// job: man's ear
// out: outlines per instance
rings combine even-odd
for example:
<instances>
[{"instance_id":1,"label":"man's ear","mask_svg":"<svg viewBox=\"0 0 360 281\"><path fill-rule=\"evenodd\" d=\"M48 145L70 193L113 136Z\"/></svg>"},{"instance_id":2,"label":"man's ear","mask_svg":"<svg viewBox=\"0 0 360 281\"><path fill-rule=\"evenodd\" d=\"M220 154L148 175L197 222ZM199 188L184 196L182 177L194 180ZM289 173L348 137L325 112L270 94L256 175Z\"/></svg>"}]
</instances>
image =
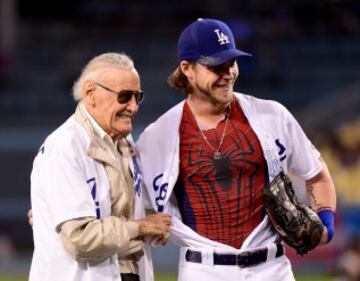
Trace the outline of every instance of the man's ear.
<instances>
[{"instance_id":1,"label":"man's ear","mask_svg":"<svg viewBox=\"0 0 360 281\"><path fill-rule=\"evenodd\" d=\"M89 80L86 80L83 84L83 96L84 102L88 104L89 105L94 106L95 102L95 95L94 97L95 87L96 87L94 82Z\"/></svg>"},{"instance_id":2,"label":"man's ear","mask_svg":"<svg viewBox=\"0 0 360 281\"><path fill-rule=\"evenodd\" d=\"M189 62L185 60L184 60L180 62L180 69L183 74L190 80L191 80L193 72L192 69L193 71L193 64L192 64Z\"/></svg>"}]
</instances>

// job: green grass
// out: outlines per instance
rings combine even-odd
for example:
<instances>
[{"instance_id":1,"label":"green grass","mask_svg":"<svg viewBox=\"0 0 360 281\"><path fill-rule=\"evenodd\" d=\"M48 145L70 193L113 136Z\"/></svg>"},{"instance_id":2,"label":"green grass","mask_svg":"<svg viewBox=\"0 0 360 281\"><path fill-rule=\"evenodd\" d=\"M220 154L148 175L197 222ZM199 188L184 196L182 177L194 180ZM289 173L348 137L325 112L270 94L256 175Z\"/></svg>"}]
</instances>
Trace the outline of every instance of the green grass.
<instances>
[{"instance_id":1,"label":"green grass","mask_svg":"<svg viewBox=\"0 0 360 281\"><path fill-rule=\"evenodd\" d=\"M302 276L296 276L296 281L328 281L332 280L329 277L325 276L304 275ZM1 276L0 277L0 281L26 281L28 277L24 276L17 276L3 275ZM155 280L158 281L177 281L176 279L176 275L174 274L159 274L161 275L156 275Z\"/></svg>"},{"instance_id":2,"label":"green grass","mask_svg":"<svg viewBox=\"0 0 360 281\"><path fill-rule=\"evenodd\" d=\"M156 274L155 277L155 281L177 281L177 276L175 274L167 273L165 274Z\"/></svg>"},{"instance_id":3,"label":"green grass","mask_svg":"<svg viewBox=\"0 0 360 281\"><path fill-rule=\"evenodd\" d=\"M296 281L329 281L331 280L330 277L322 275L303 275L301 276L296 276ZM176 279L176 275L172 274L163 274L159 275L156 275L155 280L156 281L177 281Z\"/></svg>"},{"instance_id":4,"label":"green grass","mask_svg":"<svg viewBox=\"0 0 360 281\"><path fill-rule=\"evenodd\" d=\"M0 277L0 281L26 281L27 279L27 277L23 276L16 276L10 275L12 276L8 275L3 275L1 276Z\"/></svg>"},{"instance_id":5,"label":"green grass","mask_svg":"<svg viewBox=\"0 0 360 281\"><path fill-rule=\"evenodd\" d=\"M328 281L332 280L329 276L321 275L322 276L307 275L305 276L300 276L296 277L296 280L299 281Z\"/></svg>"}]
</instances>

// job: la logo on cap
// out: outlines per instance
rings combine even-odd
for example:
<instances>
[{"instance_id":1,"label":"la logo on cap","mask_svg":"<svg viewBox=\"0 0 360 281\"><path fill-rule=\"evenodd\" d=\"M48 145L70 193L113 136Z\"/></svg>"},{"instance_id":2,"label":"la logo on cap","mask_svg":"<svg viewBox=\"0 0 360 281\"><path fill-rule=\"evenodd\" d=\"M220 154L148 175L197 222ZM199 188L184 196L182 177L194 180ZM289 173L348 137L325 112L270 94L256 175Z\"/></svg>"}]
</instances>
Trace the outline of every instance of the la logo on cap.
<instances>
[{"instance_id":1,"label":"la logo on cap","mask_svg":"<svg viewBox=\"0 0 360 281\"><path fill-rule=\"evenodd\" d=\"M214 31L216 34L218 38L218 43L219 41L220 45L228 44L229 42L228 36L222 32L221 33L219 29L215 29Z\"/></svg>"}]
</instances>

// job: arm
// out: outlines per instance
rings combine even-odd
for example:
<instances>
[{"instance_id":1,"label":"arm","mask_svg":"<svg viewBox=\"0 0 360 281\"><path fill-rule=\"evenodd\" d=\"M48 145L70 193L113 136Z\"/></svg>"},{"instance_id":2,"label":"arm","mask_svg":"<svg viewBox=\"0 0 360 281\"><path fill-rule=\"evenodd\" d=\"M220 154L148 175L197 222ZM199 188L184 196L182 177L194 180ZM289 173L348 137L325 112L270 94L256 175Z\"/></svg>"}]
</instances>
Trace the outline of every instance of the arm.
<instances>
[{"instance_id":1,"label":"arm","mask_svg":"<svg viewBox=\"0 0 360 281\"><path fill-rule=\"evenodd\" d=\"M325 244L331 240L333 233L333 214L336 210L336 194L334 184L325 162L321 158L321 162L324 168L319 174L312 178L306 181L306 185L307 189L310 199L310 204L312 209L317 212L325 226L322 238L320 243ZM328 233L329 229L331 233Z\"/></svg>"},{"instance_id":2,"label":"arm","mask_svg":"<svg viewBox=\"0 0 360 281\"><path fill-rule=\"evenodd\" d=\"M94 234L94 232L105 231L103 225L96 223L94 218L84 218L80 219L68 221L62 225L60 232L60 236L65 249L77 260L104 260L110 255L114 254L116 250L108 252L99 245L98 246L96 241L92 241L92 245L88 242L95 236L101 236L101 234ZM118 255L120 258L132 255L138 256L142 256L143 250L143 242L140 240L130 240L122 247L118 245L122 243L113 243L112 248L120 248ZM31 227L33 226L32 208L27 212L28 222ZM95 249L97 255L90 255L91 248ZM88 233L92 231L92 235ZM102 229L96 229L100 227ZM98 238L97 241L102 238Z\"/></svg>"},{"instance_id":3,"label":"arm","mask_svg":"<svg viewBox=\"0 0 360 281\"><path fill-rule=\"evenodd\" d=\"M334 231L334 213L336 209L336 195L334 185L325 162L321 159L320 154L307 137L297 121L285 108L283 108L284 120L287 120L286 127L282 129L287 133L287 137L284 137L286 145L290 147L290 151L288 163L290 172L302 178L307 179L306 183L307 191L309 195L311 208L316 212L324 226L325 226L320 244L328 243L332 238ZM319 171L314 177L314 171Z\"/></svg>"},{"instance_id":4,"label":"arm","mask_svg":"<svg viewBox=\"0 0 360 281\"><path fill-rule=\"evenodd\" d=\"M116 253L119 252L123 255L131 254L142 250L142 242L138 240L133 240L138 236L139 230L138 225L134 222L125 222L116 217L112 216L101 220L89 217L67 221L59 227L60 231L59 232L65 250L78 261L84 261L88 260L99 261L103 260Z\"/></svg>"},{"instance_id":5,"label":"arm","mask_svg":"<svg viewBox=\"0 0 360 281\"><path fill-rule=\"evenodd\" d=\"M124 257L130 255L142 253L143 249L142 237L151 236L164 235L169 232L171 223L169 215L159 214L147 216L147 217L137 221L123 221L117 217L111 216L100 220L90 217L67 221L59 227L61 239L65 249L77 260L90 260L101 261L114 254L118 253L120 257Z\"/></svg>"}]
</instances>

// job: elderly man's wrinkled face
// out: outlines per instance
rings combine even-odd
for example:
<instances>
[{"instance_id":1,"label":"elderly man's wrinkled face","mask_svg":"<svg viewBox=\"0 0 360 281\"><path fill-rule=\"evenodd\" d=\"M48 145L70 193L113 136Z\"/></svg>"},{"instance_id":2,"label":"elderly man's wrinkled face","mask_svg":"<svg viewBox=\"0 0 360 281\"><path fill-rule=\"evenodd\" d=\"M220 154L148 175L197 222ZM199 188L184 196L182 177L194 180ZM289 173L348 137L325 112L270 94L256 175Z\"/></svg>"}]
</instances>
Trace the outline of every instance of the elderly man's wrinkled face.
<instances>
[{"instance_id":1,"label":"elderly man's wrinkled face","mask_svg":"<svg viewBox=\"0 0 360 281\"><path fill-rule=\"evenodd\" d=\"M132 131L132 120L137 112L139 107L140 83L140 79L136 70L127 70L115 67L104 70L95 79L89 80L84 83L84 103L89 112L106 133L111 137L114 138L119 136L124 137ZM118 97L122 94L132 98ZM133 92L135 94L129 96L129 92Z\"/></svg>"}]
</instances>

